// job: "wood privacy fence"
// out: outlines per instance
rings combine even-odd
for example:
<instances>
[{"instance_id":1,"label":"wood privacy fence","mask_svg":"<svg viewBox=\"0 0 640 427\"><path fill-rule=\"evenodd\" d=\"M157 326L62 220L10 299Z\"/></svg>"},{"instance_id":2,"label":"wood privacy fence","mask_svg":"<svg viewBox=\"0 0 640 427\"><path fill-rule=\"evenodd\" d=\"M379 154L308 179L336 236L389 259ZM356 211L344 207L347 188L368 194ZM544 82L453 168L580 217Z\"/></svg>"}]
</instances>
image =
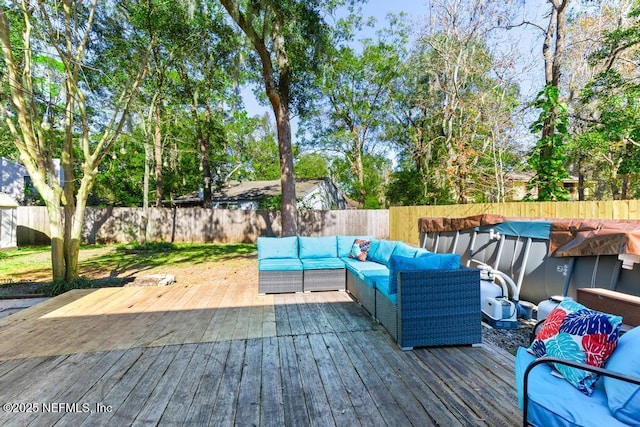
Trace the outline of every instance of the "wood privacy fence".
<instances>
[{"instance_id":1,"label":"wood privacy fence","mask_svg":"<svg viewBox=\"0 0 640 427\"><path fill-rule=\"evenodd\" d=\"M281 230L280 215L279 211L256 210L237 210L190 208L173 209L169 208L150 208L149 212L148 229L148 237L151 241L184 242L254 243L259 236L278 236ZM381 238L389 238L389 210L332 210L328 211L299 211L299 234L309 236L348 234L359 235L369 234ZM143 208L87 208L82 239L85 244L104 243L126 243L136 241L143 235ZM50 244L49 228L46 207L18 207L18 228L17 233L18 245L43 244Z\"/></svg>"},{"instance_id":2,"label":"wood privacy fence","mask_svg":"<svg viewBox=\"0 0 640 427\"><path fill-rule=\"evenodd\" d=\"M301 235L372 235L378 238L387 238L404 241L419 246L418 219L422 217L450 217L454 218L486 213L502 215L508 217L640 220L640 200L620 201L554 202L525 202L432 206L393 207L388 210L355 210L301 211L299 215L299 229ZM258 236L278 236L281 230L279 212L262 210L235 210L192 208L173 209L167 208L151 208L149 218L149 239L153 241L186 242L222 242L226 243L255 242ZM87 208L83 237L83 243L125 243L138 240L142 232L142 208ZM18 207L18 245L49 244L48 218L45 207Z\"/></svg>"},{"instance_id":3,"label":"wood privacy fence","mask_svg":"<svg viewBox=\"0 0 640 427\"><path fill-rule=\"evenodd\" d=\"M480 214L496 214L509 217L548 218L608 219L623 220L640 220L640 200L625 200L623 201L544 202L519 202L432 206L392 207L389 211L389 235L391 240L401 240L417 246L419 242L418 219L424 217L438 217L457 218Z\"/></svg>"}]
</instances>

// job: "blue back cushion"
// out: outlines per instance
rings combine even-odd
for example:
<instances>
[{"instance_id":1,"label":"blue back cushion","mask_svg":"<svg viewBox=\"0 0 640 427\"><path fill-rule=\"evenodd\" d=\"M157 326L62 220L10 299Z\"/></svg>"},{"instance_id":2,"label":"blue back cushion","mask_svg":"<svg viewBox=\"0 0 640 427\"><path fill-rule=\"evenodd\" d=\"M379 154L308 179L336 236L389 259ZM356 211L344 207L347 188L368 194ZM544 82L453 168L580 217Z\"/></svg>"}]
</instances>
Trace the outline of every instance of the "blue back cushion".
<instances>
[{"instance_id":1,"label":"blue back cushion","mask_svg":"<svg viewBox=\"0 0 640 427\"><path fill-rule=\"evenodd\" d=\"M322 237L299 237L299 248L300 258L337 258L337 241L335 236L324 236Z\"/></svg>"},{"instance_id":2,"label":"blue back cushion","mask_svg":"<svg viewBox=\"0 0 640 427\"><path fill-rule=\"evenodd\" d=\"M380 244L380 240L374 239L372 239L368 253L367 260L369 261L373 261L372 256L374 256L375 252L377 252L377 250Z\"/></svg>"},{"instance_id":3,"label":"blue back cushion","mask_svg":"<svg viewBox=\"0 0 640 427\"><path fill-rule=\"evenodd\" d=\"M298 258L298 236L290 236L288 237L259 237L257 242L258 250L258 259Z\"/></svg>"},{"instance_id":4,"label":"blue back cushion","mask_svg":"<svg viewBox=\"0 0 640 427\"><path fill-rule=\"evenodd\" d=\"M456 254L443 254L429 253L417 258L411 258L394 255L391 256L390 263L390 278L389 293L397 293L397 274L401 271L416 271L440 269L456 269L460 268L460 255Z\"/></svg>"},{"instance_id":5,"label":"blue back cushion","mask_svg":"<svg viewBox=\"0 0 640 427\"><path fill-rule=\"evenodd\" d=\"M615 418L630 425L640 425L640 386L631 383L621 382L609 377L604 377L603 381L607 396L609 409ZM622 335L618 341L617 347L607 361L605 367L608 369L637 377L640 377L640 325Z\"/></svg>"},{"instance_id":6,"label":"blue back cushion","mask_svg":"<svg viewBox=\"0 0 640 427\"><path fill-rule=\"evenodd\" d=\"M396 241L383 240L379 240L377 245L374 248L374 242L372 242L367 259L384 265L388 267L390 266L390 259L398 242Z\"/></svg>"},{"instance_id":7,"label":"blue back cushion","mask_svg":"<svg viewBox=\"0 0 640 427\"><path fill-rule=\"evenodd\" d=\"M415 257L418 250L418 248L413 247L403 242L398 242L393 252L393 255L401 256L406 257L412 258Z\"/></svg>"}]
</instances>

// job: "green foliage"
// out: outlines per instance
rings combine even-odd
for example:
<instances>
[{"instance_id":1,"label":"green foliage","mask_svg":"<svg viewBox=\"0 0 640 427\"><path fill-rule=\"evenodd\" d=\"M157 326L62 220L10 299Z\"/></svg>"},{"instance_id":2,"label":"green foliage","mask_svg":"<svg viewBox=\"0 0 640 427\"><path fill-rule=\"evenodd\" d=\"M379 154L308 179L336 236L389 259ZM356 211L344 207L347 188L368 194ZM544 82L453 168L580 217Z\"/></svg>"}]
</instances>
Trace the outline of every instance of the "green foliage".
<instances>
[{"instance_id":1,"label":"green foliage","mask_svg":"<svg viewBox=\"0 0 640 427\"><path fill-rule=\"evenodd\" d=\"M177 246L175 244L168 242L147 242L143 243L135 242L119 246L115 249L118 251L122 251L126 253L130 253L151 252L160 253L172 251L177 249Z\"/></svg>"},{"instance_id":2,"label":"green foliage","mask_svg":"<svg viewBox=\"0 0 640 427\"><path fill-rule=\"evenodd\" d=\"M453 22L440 28L428 27L398 71L400 76L391 92L392 119L384 123L384 139L398 151L399 169L392 175L387 194L391 204L436 204L458 202L483 202L485 195L496 187L495 173L513 164L501 161L515 158L513 141L514 117L517 105L518 90L516 85L496 76L496 70L500 70L498 60L492 56L490 47L478 29L477 18L465 14L466 6L456 10L453 6L444 13L434 8L432 12L440 16L434 22ZM471 19L467 27L460 24L467 19Z\"/></svg>"},{"instance_id":3,"label":"green foliage","mask_svg":"<svg viewBox=\"0 0 640 427\"><path fill-rule=\"evenodd\" d=\"M531 132L542 135L533 148L528 158L528 164L537 173L529 185L529 191L537 187L537 201L567 200L569 193L564 187L563 181L568 175L565 165L567 159L566 152L566 142L569 136L568 131L568 120L567 105L559 101L559 88L548 84L543 90L539 92L533 105L541 110L539 117L530 127Z\"/></svg>"},{"instance_id":4,"label":"green foliage","mask_svg":"<svg viewBox=\"0 0 640 427\"><path fill-rule=\"evenodd\" d=\"M385 195L385 177L391 170L391 162L385 155L377 155L367 154L363 157L364 173L363 185L354 174L349 161L337 157L331 164L331 174L341 185L342 189L348 197L354 200L358 200L362 194L366 195L363 201L363 208L370 209L384 208L386 206Z\"/></svg>"},{"instance_id":5,"label":"green foliage","mask_svg":"<svg viewBox=\"0 0 640 427\"><path fill-rule=\"evenodd\" d=\"M338 31L334 34L335 46L328 51L330 56L322 66L322 73L315 82L319 90L315 103L315 108L302 117L301 134L303 147L330 153L338 158L335 163L339 171L335 176L351 197L364 206L376 208L384 204L382 191L378 182L384 179L383 168L377 170L377 180L371 177L365 166L367 156L371 159L378 156L383 156L386 150L381 144L383 125L393 114L389 101L399 70L398 65L404 57L408 31L402 23L392 17L387 28L379 32L376 40L366 39L362 41L362 51L339 39L361 24L358 17L351 16L340 22Z\"/></svg>"},{"instance_id":6,"label":"green foliage","mask_svg":"<svg viewBox=\"0 0 640 427\"><path fill-rule=\"evenodd\" d=\"M637 175L640 170L639 151L637 145L640 135L640 84L637 80L640 48L640 4L636 3L626 19L619 19L610 31L603 31L601 43L589 58L590 65L599 71L585 87L581 95L582 105L590 107L592 112L584 127L584 136L575 140L572 148L584 161L583 171L591 181L596 182L597 198L625 198L634 197L637 192Z\"/></svg>"},{"instance_id":7,"label":"green foliage","mask_svg":"<svg viewBox=\"0 0 640 427\"><path fill-rule=\"evenodd\" d=\"M50 297L53 297L75 289L94 289L106 287L121 286L122 282L122 279L113 278L105 280L95 280L84 278L79 278L71 282L67 281L57 281L44 284L36 288L35 292L43 294Z\"/></svg>"},{"instance_id":8,"label":"green foliage","mask_svg":"<svg viewBox=\"0 0 640 427\"><path fill-rule=\"evenodd\" d=\"M402 206L429 205L437 205L454 203L451 198L450 193L446 188L436 185L427 177L421 176L421 173L415 170L405 169L400 169L392 174L386 190L386 195L389 205Z\"/></svg>"},{"instance_id":9,"label":"green foliage","mask_svg":"<svg viewBox=\"0 0 640 427\"><path fill-rule=\"evenodd\" d=\"M330 161L325 155L315 152L313 153L307 153L298 156L294 164L295 172L295 176L300 179L315 179L327 177L329 176L329 165Z\"/></svg>"},{"instance_id":10,"label":"green foliage","mask_svg":"<svg viewBox=\"0 0 640 427\"><path fill-rule=\"evenodd\" d=\"M277 195L275 196L268 197L259 202L260 208L270 210L278 210L281 208L282 202L282 195Z\"/></svg>"}]
</instances>

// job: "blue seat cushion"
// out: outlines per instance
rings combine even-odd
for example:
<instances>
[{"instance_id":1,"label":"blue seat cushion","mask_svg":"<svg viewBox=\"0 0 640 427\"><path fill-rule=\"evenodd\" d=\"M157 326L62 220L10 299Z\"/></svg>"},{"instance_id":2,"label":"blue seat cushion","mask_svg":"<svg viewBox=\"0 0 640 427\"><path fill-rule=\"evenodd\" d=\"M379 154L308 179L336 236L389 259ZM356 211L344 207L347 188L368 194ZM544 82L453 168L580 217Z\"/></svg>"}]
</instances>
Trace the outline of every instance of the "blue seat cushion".
<instances>
[{"instance_id":1,"label":"blue seat cushion","mask_svg":"<svg viewBox=\"0 0 640 427\"><path fill-rule=\"evenodd\" d=\"M640 386L616 380L608 377L603 377L603 383L607 396L609 408L615 418L631 425L640 425ZM640 377L640 326L637 326L620 337L616 348L607 361L605 367L613 371L619 372L638 377Z\"/></svg>"},{"instance_id":2,"label":"blue seat cushion","mask_svg":"<svg viewBox=\"0 0 640 427\"><path fill-rule=\"evenodd\" d=\"M259 237L257 242L258 254L258 260L267 259L294 258L298 258L298 236L290 236L288 237Z\"/></svg>"},{"instance_id":3,"label":"blue seat cushion","mask_svg":"<svg viewBox=\"0 0 640 427\"><path fill-rule=\"evenodd\" d=\"M334 269L345 269L345 263L338 258L312 258L310 259L301 259L304 270Z\"/></svg>"},{"instance_id":4,"label":"blue seat cushion","mask_svg":"<svg viewBox=\"0 0 640 427\"><path fill-rule=\"evenodd\" d=\"M370 287L376 289L376 281L382 277L388 277L388 271L372 269L370 270L365 270L360 272L362 280Z\"/></svg>"},{"instance_id":5,"label":"blue seat cushion","mask_svg":"<svg viewBox=\"0 0 640 427\"><path fill-rule=\"evenodd\" d=\"M615 419L609 410L605 393L599 382L591 396L586 396L564 379L552 374L552 368L545 363L534 368L529 375L529 388L528 419L529 423L535 426L555 427L560 426L621 426L626 425ZM524 401L523 389L524 383L524 373L527 367L536 358L521 346L517 351L515 370L519 404L522 410Z\"/></svg>"},{"instance_id":6,"label":"blue seat cushion","mask_svg":"<svg viewBox=\"0 0 640 427\"><path fill-rule=\"evenodd\" d=\"M375 242L372 242L368 255L367 259L384 265L388 267L390 266L390 259L393 253L396 246L399 242L395 241L383 240L379 240L376 245Z\"/></svg>"},{"instance_id":7,"label":"blue seat cushion","mask_svg":"<svg viewBox=\"0 0 640 427\"><path fill-rule=\"evenodd\" d=\"M259 260L259 271L302 271L303 267L302 262L297 258L280 258L278 259L265 259Z\"/></svg>"},{"instance_id":8,"label":"blue seat cushion","mask_svg":"<svg viewBox=\"0 0 640 427\"><path fill-rule=\"evenodd\" d=\"M373 278L375 282L375 288L380 291L383 295L395 305L397 305L397 297L398 297L397 293L390 293L390 280L389 276L378 276Z\"/></svg>"},{"instance_id":9,"label":"blue seat cushion","mask_svg":"<svg viewBox=\"0 0 640 427\"><path fill-rule=\"evenodd\" d=\"M375 272L379 276L389 275L389 269L385 266L374 262L368 261L359 261L355 259L349 258L340 258L344 263L346 268L352 272L363 281L365 277L364 272Z\"/></svg>"},{"instance_id":10,"label":"blue seat cushion","mask_svg":"<svg viewBox=\"0 0 640 427\"><path fill-rule=\"evenodd\" d=\"M401 271L416 271L440 269L446 269L450 270L460 268L460 256L457 254L444 254L428 253L416 258L411 258L394 255L391 256L390 265L390 276L389 292L393 294L397 293L397 274Z\"/></svg>"},{"instance_id":11,"label":"blue seat cushion","mask_svg":"<svg viewBox=\"0 0 640 427\"><path fill-rule=\"evenodd\" d=\"M299 256L301 259L314 258L337 258L337 241L336 236L308 237L301 236L299 239Z\"/></svg>"},{"instance_id":12,"label":"blue seat cushion","mask_svg":"<svg viewBox=\"0 0 640 427\"><path fill-rule=\"evenodd\" d=\"M338 252L337 256L341 258L345 258L349 257L350 252L355 240L366 240L370 241L373 240L373 236L337 236L337 252Z\"/></svg>"}]
</instances>

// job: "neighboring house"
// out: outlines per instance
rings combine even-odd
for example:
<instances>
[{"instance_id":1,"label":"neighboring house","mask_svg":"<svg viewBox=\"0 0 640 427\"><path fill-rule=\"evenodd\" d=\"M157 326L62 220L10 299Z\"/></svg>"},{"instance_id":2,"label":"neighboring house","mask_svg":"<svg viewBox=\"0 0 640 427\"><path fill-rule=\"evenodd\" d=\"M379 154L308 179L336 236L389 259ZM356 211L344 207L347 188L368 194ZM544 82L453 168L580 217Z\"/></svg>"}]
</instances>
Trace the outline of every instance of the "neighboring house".
<instances>
[{"instance_id":1,"label":"neighboring house","mask_svg":"<svg viewBox=\"0 0 640 427\"><path fill-rule=\"evenodd\" d=\"M506 186L506 201L522 201L529 192L528 187L529 183L535 175L533 172L508 172L505 174ZM572 201L578 200L578 178L571 176L563 180L563 187L569 191L569 200ZM532 194L534 199L537 195L537 189L533 189Z\"/></svg>"},{"instance_id":2,"label":"neighboring house","mask_svg":"<svg viewBox=\"0 0 640 427\"><path fill-rule=\"evenodd\" d=\"M17 211L18 203L8 195L0 191L0 250L8 249L17 247Z\"/></svg>"},{"instance_id":3,"label":"neighboring house","mask_svg":"<svg viewBox=\"0 0 640 427\"><path fill-rule=\"evenodd\" d=\"M217 208L254 210L266 208L268 199L279 196L281 192L280 179L271 181L265 181L231 182L220 191L213 195L213 207ZM296 180L296 197L298 201L298 208L318 210L347 209L347 202L344 196L336 184L328 178L323 179L304 179Z\"/></svg>"},{"instance_id":4,"label":"neighboring house","mask_svg":"<svg viewBox=\"0 0 640 427\"><path fill-rule=\"evenodd\" d=\"M212 208L233 209L254 210L267 208L269 200L281 195L281 185L280 180L272 180L268 181L248 181L244 182L234 181L229 183L223 188L212 195ZM347 202L345 196L335 183L327 178L322 179L306 179L296 180L296 195L298 202L298 208L316 210L347 209ZM179 197L172 201L175 205L184 206L202 206L202 191L188 195Z\"/></svg>"},{"instance_id":5,"label":"neighboring house","mask_svg":"<svg viewBox=\"0 0 640 427\"><path fill-rule=\"evenodd\" d=\"M26 169L22 164L11 161L5 158L0 158L0 192L5 193L21 205L28 205L28 201L27 193L33 195L37 194L30 177ZM53 159L54 167L60 183L63 183L63 174L59 159Z\"/></svg>"},{"instance_id":6,"label":"neighboring house","mask_svg":"<svg viewBox=\"0 0 640 427\"><path fill-rule=\"evenodd\" d=\"M25 167L21 164L13 162L5 158L0 158L0 193L3 193L14 200L21 204L23 204L25 200L25 186L30 182L30 178Z\"/></svg>"}]
</instances>

